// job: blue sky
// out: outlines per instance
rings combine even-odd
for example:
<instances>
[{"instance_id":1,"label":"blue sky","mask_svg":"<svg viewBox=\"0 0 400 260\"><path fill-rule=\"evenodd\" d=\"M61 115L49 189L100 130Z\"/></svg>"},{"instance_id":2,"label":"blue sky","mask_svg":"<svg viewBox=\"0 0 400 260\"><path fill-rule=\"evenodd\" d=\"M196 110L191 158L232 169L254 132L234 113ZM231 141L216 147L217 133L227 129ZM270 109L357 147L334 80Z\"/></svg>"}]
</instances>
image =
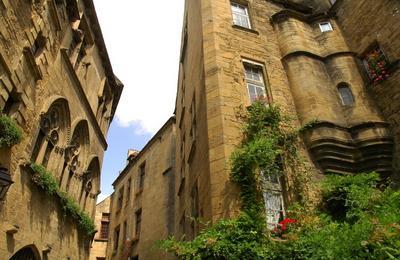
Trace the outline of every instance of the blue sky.
<instances>
[{"instance_id":1,"label":"blue sky","mask_svg":"<svg viewBox=\"0 0 400 260\"><path fill-rule=\"evenodd\" d=\"M122 0L94 0L98 17L114 72L125 86L115 117L110 129L107 140L109 147L105 154L103 164L101 186L102 193L99 197L99 201L112 192L112 183L126 164L127 149L141 149L152 136L168 119L173 113L174 109L179 63L179 55L183 17L184 0L167 1L163 0L142 1Z\"/></svg>"}]
</instances>

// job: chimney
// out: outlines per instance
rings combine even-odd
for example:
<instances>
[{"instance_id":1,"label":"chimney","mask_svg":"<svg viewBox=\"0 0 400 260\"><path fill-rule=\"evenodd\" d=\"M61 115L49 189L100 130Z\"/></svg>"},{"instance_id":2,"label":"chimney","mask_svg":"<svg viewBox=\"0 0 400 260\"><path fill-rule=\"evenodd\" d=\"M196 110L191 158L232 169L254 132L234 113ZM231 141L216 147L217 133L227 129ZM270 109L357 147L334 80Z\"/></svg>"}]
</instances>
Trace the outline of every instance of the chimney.
<instances>
[{"instance_id":1,"label":"chimney","mask_svg":"<svg viewBox=\"0 0 400 260\"><path fill-rule=\"evenodd\" d=\"M130 149L128 150L127 159L127 163L128 163L136 158L140 151L134 149Z\"/></svg>"}]
</instances>

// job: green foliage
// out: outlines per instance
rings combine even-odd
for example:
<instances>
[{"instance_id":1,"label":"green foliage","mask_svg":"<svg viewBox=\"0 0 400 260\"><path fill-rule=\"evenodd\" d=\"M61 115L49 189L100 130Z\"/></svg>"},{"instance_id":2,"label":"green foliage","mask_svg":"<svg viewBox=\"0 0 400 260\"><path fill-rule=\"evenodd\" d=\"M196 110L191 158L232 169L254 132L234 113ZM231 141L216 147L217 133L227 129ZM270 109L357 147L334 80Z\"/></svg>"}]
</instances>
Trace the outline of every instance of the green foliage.
<instances>
[{"instance_id":1,"label":"green foliage","mask_svg":"<svg viewBox=\"0 0 400 260\"><path fill-rule=\"evenodd\" d=\"M9 147L14 145L20 142L22 139L23 134L21 129L15 121L9 117L5 115L0 115L0 148L3 147Z\"/></svg>"},{"instance_id":2,"label":"green foliage","mask_svg":"<svg viewBox=\"0 0 400 260\"><path fill-rule=\"evenodd\" d=\"M253 216L243 213L236 219L222 220L215 225L205 229L192 242L178 241L173 238L161 242L161 248L173 252L182 259L400 259L400 192L389 189L382 191L376 188L378 174L371 173L346 176L331 176L324 181L322 190L324 198L319 211L308 211L299 206L295 209L288 211L292 218L300 220L279 238L263 228ZM327 206L332 199L329 194L340 194L340 200L334 204L349 205L347 212L341 220L336 222L336 216L331 214L331 209Z\"/></svg>"},{"instance_id":3,"label":"green foliage","mask_svg":"<svg viewBox=\"0 0 400 260\"><path fill-rule=\"evenodd\" d=\"M245 137L243 142L232 155L232 163L231 180L239 185L242 205L242 212L238 218L220 221L214 225L206 228L192 241L180 241L172 237L161 242L160 247L175 254L182 259L330 259L400 259L400 192L389 189L384 190L376 187L380 177L376 173L350 175L346 176L334 175L327 176L321 185L322 201L318 208L311 210L299 205L287 211L291 219L296 219L297 223L291 224L282 235L267 230L262 197L262 179L260 169L266 174L283 174L283 163L294 163L298 160L296 142L299 131L295 131L287 125L287 119L281 117L279 109L275 107L266 107L258 102L249 107L244 130Z\"/></svg>"},{"instance_id":4,"label":"green foliage","mask_svg":"<svg viewBox=\"0 0 400 260\"><path fill-rule=\"evenodd\" d=\"M255 217L262 213L264 206L262 196L262 181L261 170L264 175L278 175L282 174L283 168L283 160L293 160L297 156L295 146L298 133L286 124L288 119L281 116L280 109L274 106L267 107L260 102L256 102L247 108L247 114L244 118L246 122L244 126L244 138L242 143L231 156L231 178L240 188L242 204L242 209Z\"/></svg>"},{"instance_id":5,"label":"green foliage","mask_svg":"<svg viewBox=\"0 0 400 260\"><path fill-rule=\"evenodd\" d=\"M35 174L32 176L32 180L49 195L56 195L59 190L59 186L57 182L54 178L52 174L45 169L42 165L34 164L32 163L30 166L31 168Z\"/></svg>"},{"instance_id":6,"label":"green foliage","mask_svg":"<svg viewBox=\"0 0 400 260\"><path fill-rule=\"evenodd\" d=\"M33 182L46 192L46 194L55 196L59 198L64 214L68 215L77 220L79 228L85 232L89 237L95 233L95 226L93 221L87 214L87 213L80 209L79 205L65 192L61 191L56 179L53 177L52 173L48 172L43 166L31 162L30 167L34 173L32 177Z\"/></svg>"}]
</instances>

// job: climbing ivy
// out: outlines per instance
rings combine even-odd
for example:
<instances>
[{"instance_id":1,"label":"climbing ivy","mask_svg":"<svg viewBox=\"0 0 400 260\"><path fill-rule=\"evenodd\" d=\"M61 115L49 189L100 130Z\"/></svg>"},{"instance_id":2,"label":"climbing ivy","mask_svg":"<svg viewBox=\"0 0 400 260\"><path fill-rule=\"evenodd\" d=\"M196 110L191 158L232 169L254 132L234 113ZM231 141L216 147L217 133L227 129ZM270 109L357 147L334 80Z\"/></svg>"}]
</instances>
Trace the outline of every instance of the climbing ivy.
<instances>
[{"instance_id":1,"label":"climbing ivy","mask_svg":"<svg viewBox=\"0 0 400 260\"><path fill-rule=\"evenodd\" d=\"M75 201L66 193L60 190L57 180L54 178L52 173L47 171L42 165L31 163L29 167L33 170L32 181L48 194L48 195L58 197L60 201L62 209L65 215L69 215L70 216L77 221L80 229L85 232L88 236L92 236L95 232L95 226L93 221L87 213L83 211Z\"/></svg>"},{"instance_id":2,"label":"climbing ivy","mask_svg":"<svg viewBox=\"0 0 400 260\"><path fill-rule=\"evenodd\" d=\"M231 180L239 186L242 209L242 213L236 218L227 220L223 219L211 226L207 226L191 241L181 241L173 237L160 242L160 248L173 253L182 259L327 259L397 259L400 255L400 193L390 189L377 188L379 177L376 173L342 176L334 175L326 177L321 186L322 201L318 207L309 208L305 194L299 204L294 205L287 212L289 218L281 222L281 226L273 230L267 230L263 197L263 178L260 173L267 174L284 174L283 168L293 166L301 168L302 164L297 145L298 133L307 126L297 130L290 126L290 118L281 116L279 108L273 106L267 107L257 102L248 108L248 112L244 118L244 140L232 155L231 162ZM308 178L303 176L298 182L309 182ZM297 185L302 188L306 185ZM301 175L301 171L295 173Z\"/></svg>"},{"instance_id":3,"label":"climbing ivy","mask_svg":"<svg viewBox=\"0 0 400 260\"><path fill-rule=\"evenodd\" d=\"M5 115L0 114L0 148L5 147L9 147L14 145L18 143L22 140L22 131L21 129L15 121L9 117Z\"/></svg>"}]
</instances>

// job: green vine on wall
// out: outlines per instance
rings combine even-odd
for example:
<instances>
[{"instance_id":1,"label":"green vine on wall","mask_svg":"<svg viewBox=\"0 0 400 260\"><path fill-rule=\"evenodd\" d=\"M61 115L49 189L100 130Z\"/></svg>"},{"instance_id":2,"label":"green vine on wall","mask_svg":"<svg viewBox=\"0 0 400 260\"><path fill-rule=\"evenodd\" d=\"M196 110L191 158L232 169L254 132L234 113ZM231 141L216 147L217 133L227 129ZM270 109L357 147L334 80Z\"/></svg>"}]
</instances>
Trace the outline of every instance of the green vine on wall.
<instances>
[{"instance_id":1,"label":"green vine on wall","mask_svg":"<svg viewBox=\"0 0 400 260\"><path fill-rule=\"evenodd\" d=\"M31 162L30 167L33 170L32 181L42 189L44 190L47 195L52 196L59 197L60 201L64 214L70 216L78 222L78 227L83 231L89 236L91 236L96 232L94 223L92 219L88 214L84 212L74 200L65 192L61 191L57 181L53 176L53 174L49 172L41 165L40 165Z\"/></svg>"},{"instance_id":2,"label":"green vine on wall","mask_svg":"<svg viewBox=\"0 0 400 260\"><path fill-rule=\"evenodd\" d=\"M173 237L160 242L160 248L173 253L182 259L323 259L400 259L400 192L376 187L380 177L375 173L344 176L330 175L321 183L322 199L318 208L308 208L306 197L299 201L303 204L293 205L287 212L290 218L280 229L272 230L267 229L262 196L263 188L261 170L266 174L284 174L283 167L301 166L297 145L298 134L303 128L296 130L291 127L288 118L282 117L277 107L268 107L256 102L248 108L248 113L245 117L244 138L242 143L232 155L232 165L231 178L240 188L240 196L242 204L242 213L235 219L221 220L214 225L206 227L191 241L180 241ZM305 176L299 178L299 182L310 182Z\"/></svg>"},{"instance_id":3,"label":"green vine on wall","mask_svg":"<svg viewBox=\"0 0 400 260\"><path fill-rule=\"evenodd\" d=\"M20 142L22 139L23 134L21 129L15 121L9 117L5 115L0 115L0 148L5 147L9 147L14 145Z\"/></svg>"}]
</instances>

